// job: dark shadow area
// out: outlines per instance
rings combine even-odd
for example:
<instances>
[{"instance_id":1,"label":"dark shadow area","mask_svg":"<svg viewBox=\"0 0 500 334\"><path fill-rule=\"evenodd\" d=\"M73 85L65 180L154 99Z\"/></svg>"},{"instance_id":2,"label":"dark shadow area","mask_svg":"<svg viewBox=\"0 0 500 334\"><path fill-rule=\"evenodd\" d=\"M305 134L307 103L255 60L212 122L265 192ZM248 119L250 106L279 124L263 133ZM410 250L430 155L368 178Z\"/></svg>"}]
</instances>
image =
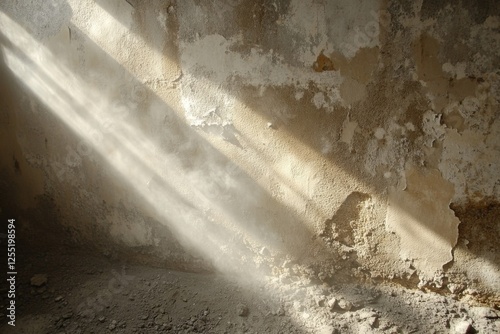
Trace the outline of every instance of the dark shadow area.
<instances>
[{"instance_id":1,"label":"dark shadow area","mask_svg":"<svg viewBox=\"0 0 500 334\"><path fill-rule=\"evenodd\" d=\"M76 334L117 332L126 333L215 333L246 331L274 333L281 332L300 334L307 333L289 317L271 317L264 312L268 304L278 303L267 296L255 297L263 292L255 289L242 287L231 279L219 274L200 274L176 271L135 264L123 259L116 261L70 246L59 252L26 252L24 257L20 259L19 266L24 268L18 275L17 319L16 327L7 326L3 320L0 326L0 332L5 333L41 334L63 332ZM237 306L243 303L249 307L249 314L244 317L238 315ZM30 285L31 278L42 275L46 280L40 286Z\"/></svg>"},{"instance_id":2,"label":"dark shadow area","mask_svg":"<svg viewBox=\"0 0 500 334\"><path fill-rule=\"evenodd\" d=\"M497 241L500 240L499 218L500 216L500 203L491 199L487 199L477 203L472 202L462 205L455 204L451 207L461 222L459 226L460 238L468 240L467 249L479 257L483 257L487 254L492 255L498 250L498 245ZM496 256L496 259L492 261L500 267L500 256Z\"/></svg>"},{"instance_id":3,"label":"dark shadow area","mask_svg":"<svg viewBox=\"0 0 500 334\"><path fill-rule=\"evenodd\" d=\"M496 200L489 198L476 203L471 202L460 205L454 204L451 207L461 222L459 226L459 238L457 245L454 249L454 257L458 264L451 263L446 268L449 273L451 281L457 282L462 275L461 271L465 270L474 275L473 279L482 281L491 290L490 293L477 293L475 297L479 302L489 305L495 305L496 309L500 309L500 297L494 293L498 280L490 270L484 270L480 272L473 269L476 262L482 263L487 269L500 267L500 256L498 253L498 240L500 240L499 218L500 216L500 204ZM466 287L462 284L455 284L449 287L457 294L462 295L466 293Z\"/></svg>"}]
</instances>

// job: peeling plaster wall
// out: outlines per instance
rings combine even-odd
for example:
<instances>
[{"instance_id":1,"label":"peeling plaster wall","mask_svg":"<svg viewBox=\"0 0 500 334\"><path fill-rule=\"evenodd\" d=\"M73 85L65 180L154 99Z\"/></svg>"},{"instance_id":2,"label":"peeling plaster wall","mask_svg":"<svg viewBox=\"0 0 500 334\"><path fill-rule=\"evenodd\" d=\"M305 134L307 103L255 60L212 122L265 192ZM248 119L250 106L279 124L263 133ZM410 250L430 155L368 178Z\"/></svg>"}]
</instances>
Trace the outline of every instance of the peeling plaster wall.
<instances>
[{"instance_id":1,"label":"peeling plaster wall","mask_svg":"<svg viewBox=\"0 0 500 334\"><path fill-rule=\"evenodd\" d=\"M324 279L353 276L367 280L389 280L497 303L500 295L500 256L494 236L500 234L497 219L489 212L498 212L500 193L500 70L500 4L487 0L475 4L422 1L192 1L77 1L55 0L32 5L18 0L1 4L0 28L3 61L0 160L3 211L16 210L30 230L42 225L41 211L73 241L113 254L123 251L142 260L155 258L169 265L193 269L215 267L225 271L256 267L268 272L283 270L282 263L291 260L308 265Z\"/></svg>"}]
</instances>

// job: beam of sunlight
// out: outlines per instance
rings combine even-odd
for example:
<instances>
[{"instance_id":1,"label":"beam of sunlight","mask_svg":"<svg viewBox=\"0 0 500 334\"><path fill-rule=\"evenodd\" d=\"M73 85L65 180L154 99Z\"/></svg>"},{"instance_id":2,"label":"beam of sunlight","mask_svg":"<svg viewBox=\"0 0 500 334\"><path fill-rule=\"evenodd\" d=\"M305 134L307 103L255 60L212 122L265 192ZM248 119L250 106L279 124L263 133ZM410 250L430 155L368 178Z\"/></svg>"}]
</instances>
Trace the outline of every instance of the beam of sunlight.
<instances>
[{"instance_id":1,"label":"beam of sunlight","mask_svg":"<svg viewBox=\"0 0 500 334\"><path fill-rule=\"evenodd\" d=\"M234 213L228 212L222 203L233 199L215 198L221 191L212 192L213 187L225 186L231 188L230 196L248 188L246 184L242 184L223 171L216 170L220 166L209 166L208 172L184 168L180 157L162 152L132 121L130 106L115 104L106 94L85 82L65 66L63 59L56 58L52 52L33 38L19 25L0 11L0 24L2 40L2 50L6 65L17 79L88 146L105 160L129 184L128 188L137 193L155 210L162 223L167 224L184 246L194 248L212 262L214 266L223 272L237 275L244 282L260 282L264 277L264 273L258 270L260 257L250 245L260 248L280 238L280 234L266 229L266 221L256 222L260 217L259 199L252 198L255 194L247 194L236 200L236 204L243 203L244 207L234 209L247 212L248 221L238 221ZM299 230L297 235L298 241L303 235ZM280 248L279 240L275 248Z\"/></svg>"},{"instance_id":2,"label":"beam of sunlight","mask_svg":"<svg viewBox=\"0 0 500 334\"><path fill-rule=\"evenodd\" d=\"M133 15L134 9L127 1L96 1L97 6L92 6L93 10L90 12L90 16L74 15L71 22L80 29L89 38L113 59L123 66L133 75L142 82L154 79L159 77L164 78L166 73L172 72L164 62L165 55L161 54L157 49L149 46L147 41L131 29L134 24L134 19ZM150 63L148 66L136 66L137 62ZM147 57L145 57L144 50L147 50ZM119 16L120 20L116 19L114 15ZM104 5L110 7L105 10ZM78 1L74 6L79 6Z\"/></svg>"},{"instance_id":3,"label":"beam of sunlight","mask_svg":"<svg viewBox=\"0 0 500 334\"><path fill-rule=\"evenodd\" d=\"M329 203L321 207L319 203L328 203L324 201L313 201L316 192L314 171L333 170L332 174L325 176L331 179L337 193L345 195L340 197L347 197L352 190L346 180L352 179L349 173L336 166L331 160L327 159L315 150L308 147L303 142L292 135L284 126L280 131L284 133L284 139L280 137L279 142L287 147L285 155L277 161L258 148L258 143L249 136L245 136L244 140L252 149L246 151L246 154L231 157L232 162L256 180L262 180L262 171L254 169L255 161L263 161L266 165L272 167L266 170L270 177L279 180L280 187L285 195L273 197L285 207L293 210L303 219L315 221L324 221L332 216L335 207L342 203ZM91 21L96 22L104 21L104 28L93 27L73 19L74 23L84 32L111 57L121 63L123 58L122 48L118 48L110 42L118 38L106 38L107 31L117 29L117 36L127 36L126 27L132 25L131 16L132 8L126 3L113 5L115 14L120 16L120 21L104 8L102 3L98 2L98 10L94 11ZM189 75L189 66L184 73L184 77L192 77L196 82L194 89L202 87L210 92L204 95L193 93L189 96L198 100L192 101L182 94L182 104L185 109L195 108L199 105L221 105L230 110L241 107L241 103L223 88L207 79ZM161 57L155 47L148 46L146 41L140 36L128 33L134 37L136 43L152 52L154 59ZM303 152L307 152L307 171L301 176L292 175L293 166L298 166L304 159ZM116 135L128 138L139 131L129 125L127 131L116 131ZM248 121L257 124L266 124L264 118L256 112L251 114ZM145 77L143 73L137 73L133 66L124 66L137 78ZM224 142L212 143L219 152L226 152ZM186 112L187 122L191 125L196 125L199 120L190 118L192 113ZM148 152L134 144L127 148L140 152ZM306 207L312 208L313 216L305 217ZM311 233L315 233L314 226L306 226ZM269 184L261 183L262 188L268 189ZM362 184L367 190L372 190L368 184ZM232 64L236 68L243 68L243 66ZM150 151L154 152L155 148L153 143ZM194 52L188 48L184 52ZM161 65L159 73L163 71ZM278 72L282 70L287 72L280 67ZM306 192L300 189L309 189ZM182 113L174 109L178 114ZM274 76L279 76L276 72Z\"/></svg>"},{"instance_id":4,"label":"beam of sunlight","mask_svg":"<svg viewBox=\"0 0 500 334\"><path fill-rule=\"evenodd\" d=\"M85 83L72 73L42 45L37 42L20 26L5 14L0 13L3 34L9 39L2 48L6 64L19 80L71 129L98 153L133 186L134 190L150 203L184 242L193 247L215 262L216 266L225 271L243 268L240 263L242 256L251 259L253 255L244 245L231 242L235 235L241 234L237 223L232 220L207 194L210 190L210 180L203 180L196 172L188 173L182 168L179 159L173 155L159 154L159 150L150 140L139 133L128 121L127 110L120 112L114 111L123 117L109 120L106 112L117 107L97 90ZM215 217L222 218L225 224L217 224ZM249 270L245 275L251 276L253 271ZM207 217L208 209L212 213ZM244 237L252 239L248 234Z\"/></svg>"}]
</instances>

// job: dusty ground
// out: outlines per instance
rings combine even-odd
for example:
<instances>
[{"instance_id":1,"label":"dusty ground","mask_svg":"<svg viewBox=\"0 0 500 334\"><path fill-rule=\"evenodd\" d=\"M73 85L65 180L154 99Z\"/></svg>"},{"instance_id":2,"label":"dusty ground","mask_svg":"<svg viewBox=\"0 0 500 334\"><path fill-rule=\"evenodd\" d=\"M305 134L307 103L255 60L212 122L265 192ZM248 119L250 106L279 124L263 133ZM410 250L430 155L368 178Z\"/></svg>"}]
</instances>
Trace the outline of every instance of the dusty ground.
<instances>
[{"instance_id":1,"label":"dusty ground","mask_svg":"<svg viewBox=\"0 0 500 334\"><path fill-rule=\"evenodd\" d=\"M293 264L283 264L291 268L286 275L264 277L261 282L243 283L233 278L211 273L190 273L143 266L67 249L60 249L53 253L22 254L19 260L18 286L16 327L6 326L6 315L2 314L1 333L166 333L476 333L500 333L499 311L489 308L471 306L437 294L406 289L399 286L322 283L304 275L294 275ZM6 289L2 288L1 303L3 311L6 306Z\"/></svg>"}]
</instances>

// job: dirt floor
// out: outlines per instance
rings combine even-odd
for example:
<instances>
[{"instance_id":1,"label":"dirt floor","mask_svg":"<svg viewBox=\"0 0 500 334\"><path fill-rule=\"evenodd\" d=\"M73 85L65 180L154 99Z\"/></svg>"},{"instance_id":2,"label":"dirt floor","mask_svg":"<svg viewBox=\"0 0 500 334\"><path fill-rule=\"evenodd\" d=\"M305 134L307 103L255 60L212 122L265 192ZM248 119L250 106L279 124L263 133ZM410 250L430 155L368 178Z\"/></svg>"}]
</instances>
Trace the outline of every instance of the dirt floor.
<instances>
[{"instance_id":1,"label":"dirt floor","mask_svg":"<svg viewBox=\"0 0 500 334\"><path fill-rule=\"evenodd\" d=\"M284 274L265 277L259 282L245 282L235 277L227 277L214 273L188 273L127 263L88 253L62 249L52 253L22 254L18 261L19 272L17 277L16 316L16 327L7 326L6 314L2 315L1 333L64 333L68 334L89 333L305 333L500 333L500 311L491 308L466 305L453 299L429 292L409 290L397 285L370 286L351 283L320 283L299 274L294 276L293 269ZM5 313L8 289L2 287L0 303Z\"/></svg>"}]
</instances>

